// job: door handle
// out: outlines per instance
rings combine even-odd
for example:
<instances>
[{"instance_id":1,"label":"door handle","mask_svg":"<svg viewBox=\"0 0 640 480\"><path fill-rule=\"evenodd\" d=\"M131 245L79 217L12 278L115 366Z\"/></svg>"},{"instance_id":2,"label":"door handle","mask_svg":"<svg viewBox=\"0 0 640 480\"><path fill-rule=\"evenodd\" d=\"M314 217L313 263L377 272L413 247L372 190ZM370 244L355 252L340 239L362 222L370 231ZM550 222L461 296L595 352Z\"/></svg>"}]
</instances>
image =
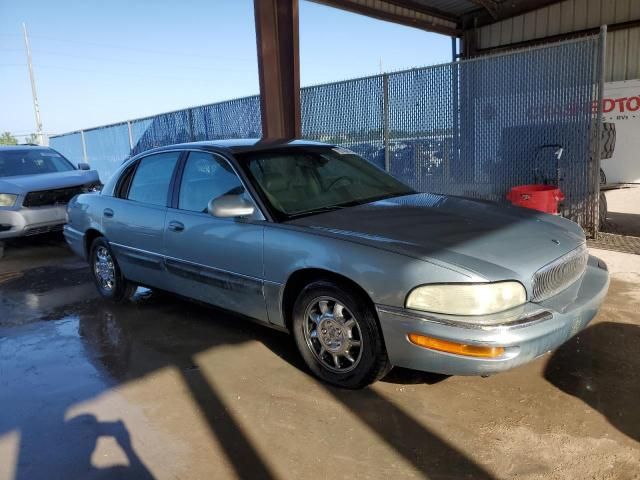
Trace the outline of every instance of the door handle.
<instances>
[{"instance_id":1,"label":"door handle","mask_svg":"<svg viewBox=\"0 0 640 480\"><path fill-rule=\"evenodd\" d=\"M109 217L110 218L114 216L114 213L112 209L108 208L106 208L105 210L104 208L103 214L105 217Z\"/></svg>"},{"instance_id":2,"label":"door handle","mask_svg":"<svg viewBox=\"0 0 640 480\"><path fill-rule=\"evenodd\" d=\"M176 232L180 232L184 230L184 224L180 222L176 221L170 221L168 225L168 229L171 231Z\"/></svg>"}]
</instances>

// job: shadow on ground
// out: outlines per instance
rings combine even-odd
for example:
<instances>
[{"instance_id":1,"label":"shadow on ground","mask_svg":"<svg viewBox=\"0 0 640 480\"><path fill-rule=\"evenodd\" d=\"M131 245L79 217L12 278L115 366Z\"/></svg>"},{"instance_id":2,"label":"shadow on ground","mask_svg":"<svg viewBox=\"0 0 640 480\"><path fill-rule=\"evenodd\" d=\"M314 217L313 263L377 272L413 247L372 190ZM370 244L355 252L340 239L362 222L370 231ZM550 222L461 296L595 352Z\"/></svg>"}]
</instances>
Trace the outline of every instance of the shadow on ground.
<instances>
[{"instance_id":1,"label":"shadow on ground","mask_svg":"<svg viewBox=\"0 0 640 480\"><path fill-rule=\"evenodd\" d=\"M0 403L5 408L0 418L0 435L18 429L20 441L16 471L16 479L59 478L148 478L153 477L131 445L129 432L122 421L102 422L89 414L65 418L71 406L165 367L172 367L180 373L202 415L239 478L275 478L269 462L255 447L220 395L197 367L195 357L198 353L223 345L235 345L257 340L296 368L305 369L288 335L246 321L233 315L161 294L147 292L138 295L132 304L115 306L94 298L66 298L67 302L41 314L40 320L53 320L48 322L29 320L21 324L18 306L13 310L8 325L0 319L0 365L8 375L0 392ZM324 385L328 393L388 445L428 478L492 478L489 473L454 446L425 427L409 413L372 390L346 391ZM46 296L81 283L86 271L80 269L64 275L56 268L37 269L37 300L47 305ZM113 437L127 457L128 465L100 469L90 462L97 440L102 437ZM390 375L387 381L411 383L434 383L446 378L400 369ZM32 275L27 271L20 277L6 280L0 286L0 294L15 295L23 290Z\"/></svg>"},{"instance_id":2,"label":"shadow on ground","mask_svg":"<svg viewBox=\"0 0 640 480\"><path fill-rule=\"evenodd\" d=\"M593 325L560 347L552 356L545 370L545 378L561 390L580 399L607 418L612 425L631 438L640 442L640 326L622 323L604 322Z\"/></svg>"},{"instance_id":3,"label":"shadow on ground","mask_svg":"<svg viewBox=\"0 0 640 480\"><path fill-rule=\"evenodd\" d=\"M607 215L607 220L602 231L609 233L613 233L621 235L640 237L640 214L614 212L610 211Z\"/></svg>"}]
</instances>

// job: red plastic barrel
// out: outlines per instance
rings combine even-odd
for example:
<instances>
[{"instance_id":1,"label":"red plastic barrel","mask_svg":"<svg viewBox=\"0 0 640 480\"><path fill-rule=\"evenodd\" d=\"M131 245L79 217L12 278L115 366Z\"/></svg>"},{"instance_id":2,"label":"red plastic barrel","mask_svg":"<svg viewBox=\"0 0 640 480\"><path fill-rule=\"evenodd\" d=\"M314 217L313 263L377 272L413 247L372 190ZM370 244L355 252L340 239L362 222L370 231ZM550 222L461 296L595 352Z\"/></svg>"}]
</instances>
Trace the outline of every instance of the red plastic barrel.
<instances>
[{"instance_id":1,"label":"red plastic barrel","mask_svg":"<svg viewBox=\"0 0 640 480\"><path fill-rule=\"evenodd\" d=\"M558 187L551 185L534 184L530 185L524 185L513 187L507 195L507 198L512 204L552 214L558 214L558 205L560 201L564 200L564 195Z\"/></svg>"}]
</instances>

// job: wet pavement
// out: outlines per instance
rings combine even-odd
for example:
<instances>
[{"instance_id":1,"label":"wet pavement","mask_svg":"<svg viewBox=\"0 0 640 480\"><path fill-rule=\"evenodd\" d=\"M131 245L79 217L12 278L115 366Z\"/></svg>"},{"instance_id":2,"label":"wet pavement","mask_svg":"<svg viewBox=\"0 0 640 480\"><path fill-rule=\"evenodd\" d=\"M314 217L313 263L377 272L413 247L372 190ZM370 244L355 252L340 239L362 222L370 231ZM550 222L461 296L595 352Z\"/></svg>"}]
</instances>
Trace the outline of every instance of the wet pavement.
<instances>
[{"instance_id":1,"label":"wet pavement","mask_svg":"<svg viewBox=\"0 0 640 480\"><path fill-rule=\"evenodd\" d=\"M636 272L614 274L606 304L592 325L557 351L523 367L488 378L441 376L395 369L387 378L362 391L343 391L318 382L306 372L288 336L225 313L162 294L140 291L132 304L115 306L98 299L86 266L56 240L31 241L26 247L9 246L0 266L0 479L153 478L183 479L234 478L640 478L640 275Z\"/></svg>"}]
</instances>

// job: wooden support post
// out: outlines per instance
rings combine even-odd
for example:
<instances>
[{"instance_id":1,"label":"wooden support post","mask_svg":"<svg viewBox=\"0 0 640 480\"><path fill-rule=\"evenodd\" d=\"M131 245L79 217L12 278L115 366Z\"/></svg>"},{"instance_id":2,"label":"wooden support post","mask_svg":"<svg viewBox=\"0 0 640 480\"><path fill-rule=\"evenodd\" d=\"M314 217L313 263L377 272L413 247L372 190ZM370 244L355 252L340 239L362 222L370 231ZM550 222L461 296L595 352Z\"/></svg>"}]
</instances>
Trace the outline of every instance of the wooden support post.
<instances>
[{"instance_id":1,"label":"wooden support post","mask_svg":"<svg viewBox=\"0 0 640 480\"><path fill-rule=\"evenodd\" d=\"M299 138L301 133L300 95L299 78L298 0L254 0L260 91L262 130L262 137L267 140Z\"/></svg>"}]
</instances>

